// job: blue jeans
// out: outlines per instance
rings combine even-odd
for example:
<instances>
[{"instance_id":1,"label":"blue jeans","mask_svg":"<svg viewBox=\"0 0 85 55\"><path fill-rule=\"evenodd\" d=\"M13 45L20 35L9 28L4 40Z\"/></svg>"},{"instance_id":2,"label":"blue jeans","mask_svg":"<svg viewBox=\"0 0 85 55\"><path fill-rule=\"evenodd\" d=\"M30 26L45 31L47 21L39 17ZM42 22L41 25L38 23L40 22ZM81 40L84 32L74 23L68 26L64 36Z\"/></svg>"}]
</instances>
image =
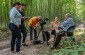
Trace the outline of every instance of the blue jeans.
<instances>
[{"instance_id":1,"label":"blue jeans","mask_svg":"<svg viewBox=\"0 0 85 55\"><path fill-rule=\"evenodd\" d=\"M11 23L10 22L9 27L11 31L12 36L11 41L11 51L14 51L15 45L16 42L16 52L19 52L20 51L21 39L21 33L20 28L15 25L16 24Z\"/></svg>"}]
</instances>

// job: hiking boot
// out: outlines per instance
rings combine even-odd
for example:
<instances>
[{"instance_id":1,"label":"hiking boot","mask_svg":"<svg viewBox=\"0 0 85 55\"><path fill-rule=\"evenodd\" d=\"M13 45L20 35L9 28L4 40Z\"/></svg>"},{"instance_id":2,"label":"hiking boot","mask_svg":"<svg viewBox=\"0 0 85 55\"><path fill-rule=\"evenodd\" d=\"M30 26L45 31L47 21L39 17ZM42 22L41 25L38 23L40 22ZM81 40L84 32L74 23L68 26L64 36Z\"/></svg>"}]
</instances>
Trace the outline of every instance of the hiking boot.
<instances>
[{"instance_id":1,"label":"hiking boot","mask_svg":"<svg viewBox=\"0 0 85 55\"><path fill-rule=\"evenodd\" d=\"M50 47L51 51L52 50L56 48L53 46Z\"/></svg>"},{"instance_id":2,"label":"hiking boot","mask_svg":"<svg viewBox=\"0 0 85 55\"><path fill-rule=\"evenodd\" d=\"M25 43L21 44L26 47L30 46L29 45Z\"/></svg>"}]
</instances>

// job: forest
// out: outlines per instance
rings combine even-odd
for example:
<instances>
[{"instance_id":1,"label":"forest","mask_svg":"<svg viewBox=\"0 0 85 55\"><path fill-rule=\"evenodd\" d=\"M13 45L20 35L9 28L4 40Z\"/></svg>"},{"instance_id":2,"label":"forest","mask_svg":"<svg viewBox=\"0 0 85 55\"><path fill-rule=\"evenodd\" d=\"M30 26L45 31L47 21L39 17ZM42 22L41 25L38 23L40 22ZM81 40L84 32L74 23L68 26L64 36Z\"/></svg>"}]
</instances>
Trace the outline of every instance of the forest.
<instances>
[{"instance_id":1,"label":"forest","mask_svg":"<svg viewBox=\"0 0 85 55\"><path fill-rule=\"evenodd\" d=\"M73 37L74 37L76 41L75 42L71 41L74 39L70 40L68 40L69 38L67 37L63 38L63 39L60 44L60 45L57 49L57 50L50 51L49 49L50 48L46 46L46 48L42 47L42 45L38 46L30 47L31 50L31 47L33 51L34 49L34 52L27 49L22 50L25 51L27 51L27 53L31 53L26 55L85 55L85 0L0 0L0 8L1 6L0 13L0 54L5 55L2 53L5 53L9 55L10 54L6 51L2 51L2 49L8 48L10 47L9 42L10 38L10 34L9 25L8 26L10 18L9 17L9 12L15 2L18 2L26 4L25 12L25 16L28 17L38 16L42 16L44 19L47 18L49 19L49 24L53 19L55 17L59 17L59 21L62 23L64 20L64 16L66 13L70 13L71 14L74 21L75 21L76 27L75 32ZM25 25L27 29L29 34L28 20L27 22L26 20ZM47 29L50 28L50 25L45 25L45 26ZM8 44L5 43L7 40ZM4 42L4 46L3 44ZM23 46L22 48L24 48ZM42 50L43 49L45 50Z\"/></svg>"},{"instance_id":2,"label":"forest","mask_svg":"<svg viewBox=\"0 0 85 55\"><path fill-rule=\"evenodd\" d=\"M76 22L78 21L83 22L84 22L85 14L84 16L85 12L84 14L85 8L84 9L85 1L83 0L18 0L19 3L20 2L25 3L27 5L26 8L25 13L26 11L26 16L31 16L29 17L40 15L44 17L45 18L49 18L51 20L56 16L58 16L60 20L63 20L65 12L66 13L71 13ZM0 28L3 27L7 27L8 26L9 16L9 11L12 6L13 3L16 2L17 2L17 0L1 0L0 2L1 6L0 4L1 9L0 12L1 13L0 18Z\"/></svg>"}]
</instances>

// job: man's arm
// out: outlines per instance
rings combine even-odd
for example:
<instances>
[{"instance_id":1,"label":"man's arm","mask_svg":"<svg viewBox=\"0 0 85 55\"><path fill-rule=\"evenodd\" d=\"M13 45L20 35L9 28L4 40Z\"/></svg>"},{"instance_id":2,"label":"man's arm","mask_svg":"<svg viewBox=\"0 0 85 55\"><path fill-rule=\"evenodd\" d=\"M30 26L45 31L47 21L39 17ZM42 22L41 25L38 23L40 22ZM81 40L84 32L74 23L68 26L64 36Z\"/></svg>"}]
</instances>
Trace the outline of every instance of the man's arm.
<instances>
[{"instance_id":1,"label":"man's arm","mask_svg":"<svg viewBox=\"0 0 85 55\"><path fill-rule=\"evenodd\" d=\"M33 27L35 29L37 27L33 26L33 20L29 20L29 26Z\"/></svg>"},{"instance_id":2,"label":"man's arm","mask_svg":"<svg viewBox=\"0 0 85 55\"><path fill-rule=\"evenodd\" d=\"M68 24L69 22L70 24L71 19L67 19L67 20L63 22L63 24L64 26Z\"/></svg>"},{"instance_id":3,"label":"man's arm","mask_svg":"<svg viewBox=\"0 0 85 55\"><path fill-rule=\"evenodd\" d=\"M63 22L62 27L64 31L68 31L67 30L70 26L74 25L74 22L72 18L71 18L67 19L67 20Z\"/></svg>"}]
</instances>

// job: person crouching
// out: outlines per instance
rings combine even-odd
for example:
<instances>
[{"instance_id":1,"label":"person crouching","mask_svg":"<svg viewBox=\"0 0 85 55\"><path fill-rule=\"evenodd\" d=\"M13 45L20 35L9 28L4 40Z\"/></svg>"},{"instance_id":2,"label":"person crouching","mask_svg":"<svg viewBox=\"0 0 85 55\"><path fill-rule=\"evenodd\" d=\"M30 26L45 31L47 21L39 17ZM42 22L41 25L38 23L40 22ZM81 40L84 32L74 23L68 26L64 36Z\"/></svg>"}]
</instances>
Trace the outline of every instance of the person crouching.
<instances>
[{"instance_id":1,"label":"person crouching","mask_svg":"<svg viewBox=\"0 0 85 55\"><path fill-rule=\"evenodd\" d=\"M33 35L32 37L34 31L34 39L36 42L37 38L37 34L36 25L40 23L39 22L42 20L42 16L36 16L31 18L30 18L28 23L29 25L30 37L30 42L34 41L33 40Z\"/></svg>"}]
</instances>

